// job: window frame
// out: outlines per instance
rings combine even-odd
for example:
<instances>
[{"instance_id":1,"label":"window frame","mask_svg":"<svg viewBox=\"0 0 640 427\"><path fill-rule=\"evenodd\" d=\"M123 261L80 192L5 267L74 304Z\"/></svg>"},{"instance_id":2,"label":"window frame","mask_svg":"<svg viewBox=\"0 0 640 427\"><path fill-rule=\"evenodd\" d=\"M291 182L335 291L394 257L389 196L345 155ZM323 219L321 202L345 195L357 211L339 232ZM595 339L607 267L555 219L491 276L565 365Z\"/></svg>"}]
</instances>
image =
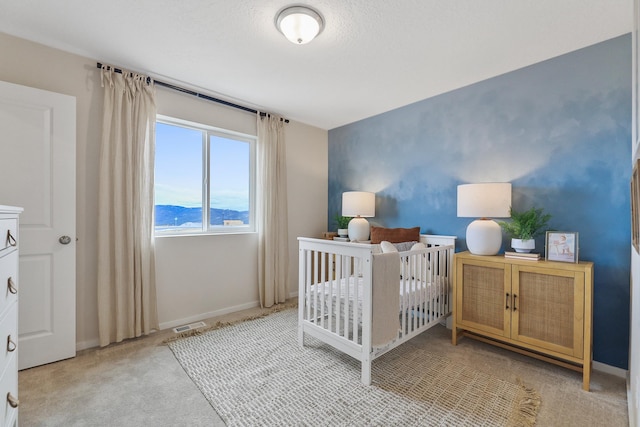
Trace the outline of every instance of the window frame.
<instances>
[{"instance_id":1,"label":"window frame","mask_svg":"<svg viewBox=\"0 0 640 427\"><path fill-rule=\"evenodd\" d=\"M201 235L250 233L256 232L256 191L257 181L256 176L257 136L221 128L188 120L157 114L156 119L156 124L158 123L185 128L202 132L202 151L201 156L202 178L202 227L198 229L190 229L182 230L175 228L164 231L156 231L154 218L154 237ZM210 136L212 136L244 142L249 144L249 207L249 224L225 226L221 225L211 225L210 204L210 178L211 174L210 161ZM155 210L155 178L154 180L154 212ZM155 167L155 155L154 157L154 169Z\"/></svg>"}]
</instances>

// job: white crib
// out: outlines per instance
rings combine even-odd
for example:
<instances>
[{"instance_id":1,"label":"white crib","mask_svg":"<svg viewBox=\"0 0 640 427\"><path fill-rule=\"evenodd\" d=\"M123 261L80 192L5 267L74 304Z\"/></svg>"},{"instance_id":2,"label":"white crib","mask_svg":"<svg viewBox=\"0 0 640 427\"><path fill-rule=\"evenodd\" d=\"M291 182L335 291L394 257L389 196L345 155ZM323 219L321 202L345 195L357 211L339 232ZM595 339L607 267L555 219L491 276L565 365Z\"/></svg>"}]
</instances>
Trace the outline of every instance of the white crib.
<instances>
[{"instance_id":1,"label":"white crib","mask_svg":"<svg viewBox=\"0 0 640 427\"><path fill-rule=\"evenodd\" d=\"M361 379L363 384L371 385L371 363L376 358L435 325L444 321L451 313L452 272L455 236L420 235L420 239L427 247L423 249L399 252L397 274L386 275L386 281L391 282L395 277L395 283L382 283L380 279L374 277L374 263L382 262L380 245L344 242L299 237L299 306L298 339L300 346L304 346L304 335L308 334L361 361ZM390 298L386 308L380 306L380 298L374 299L374 287L380 296L379 286L397 286L399 302L398 310L389 310L389 304L398 304L398 300ZM393 336L381 344L379 334L380 326L395 328L395 321L398 327L392 330Z\"/></svg>"}]
</instances>

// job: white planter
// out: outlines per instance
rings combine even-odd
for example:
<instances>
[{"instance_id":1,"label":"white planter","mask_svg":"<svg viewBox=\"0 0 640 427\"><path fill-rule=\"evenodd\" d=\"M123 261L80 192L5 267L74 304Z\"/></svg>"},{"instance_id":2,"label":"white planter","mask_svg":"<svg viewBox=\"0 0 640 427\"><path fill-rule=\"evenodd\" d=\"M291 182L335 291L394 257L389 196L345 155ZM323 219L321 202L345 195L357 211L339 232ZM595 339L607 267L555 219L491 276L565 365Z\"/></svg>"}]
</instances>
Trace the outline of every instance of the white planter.
<instances>
[{"instance_id":1,"label":"white planter","mask_svg":"<svg viewBox=\"0 0 640 427\"><path fill-rule=\"evenodd\" d=\"M512 238L511 245L513 249L517 252L526 253L530 252L535 249L535 239L529 239L525 240Z\"/></svg>"},{"instance_id":2,"label":"white planter","mask_svg":"<svg viewBox=\"0 0 640 427\"><path fill-rule=\"evenodd\" d=\"M339 228L337 231L338 235L341 237L348 237L348 229L343 229Z\"/></svg>"}]
</instances>

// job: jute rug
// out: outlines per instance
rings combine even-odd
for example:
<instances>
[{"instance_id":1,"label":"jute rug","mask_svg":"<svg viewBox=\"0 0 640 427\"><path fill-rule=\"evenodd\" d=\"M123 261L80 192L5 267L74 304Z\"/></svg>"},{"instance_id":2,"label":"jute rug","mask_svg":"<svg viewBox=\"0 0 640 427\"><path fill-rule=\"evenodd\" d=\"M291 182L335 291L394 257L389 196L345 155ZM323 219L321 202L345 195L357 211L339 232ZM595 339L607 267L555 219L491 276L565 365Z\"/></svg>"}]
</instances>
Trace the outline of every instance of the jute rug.
<instances>
[{"instance_id":1,"label":"jute rug","mask_svg":"<svg viewBox=\"0 0 640 427\"><path fill-rule=\"evenodd\" d=\"M173 341L168 344L179 362L228 426L281 426L285 425L338 426L526 426L534 425L539 399L536 392L477 371L471 367L454 364L409 341L374 361L372 371L373 385L368 387L360 383L360 363L311 337L305 337L305 349L297 346L297 310L289 309L258 319L248 321Z\"/></svg>"}]
</instances>

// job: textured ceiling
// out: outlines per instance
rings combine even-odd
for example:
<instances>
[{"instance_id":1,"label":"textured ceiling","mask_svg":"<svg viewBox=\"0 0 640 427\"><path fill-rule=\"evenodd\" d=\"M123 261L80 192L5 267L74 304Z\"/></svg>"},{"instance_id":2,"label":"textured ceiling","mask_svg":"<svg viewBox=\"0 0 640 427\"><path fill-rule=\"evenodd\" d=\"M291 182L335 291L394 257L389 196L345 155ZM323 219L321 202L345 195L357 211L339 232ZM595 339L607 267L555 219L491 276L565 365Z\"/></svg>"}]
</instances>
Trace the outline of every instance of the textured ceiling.
<instances>
[{"instance_id":1,"label":"textured ceiling","mask_svg":"<svg viewBox=\"0 0 640 427\"><path fill-rule=\"evenodd\" d=\"M298 3L281 0L58 0L0 0L0 31L132 70L147 73L159 79L194 89L248 106L284 115L288 118L325 129L331 129L630 32L633 24L633 0L309 0L305 2L322 13L326 23L325 29L317 39L306 45L295 45L286 40L274 27L275 14L286 5Z\"/></svg>"}]
</instances>

